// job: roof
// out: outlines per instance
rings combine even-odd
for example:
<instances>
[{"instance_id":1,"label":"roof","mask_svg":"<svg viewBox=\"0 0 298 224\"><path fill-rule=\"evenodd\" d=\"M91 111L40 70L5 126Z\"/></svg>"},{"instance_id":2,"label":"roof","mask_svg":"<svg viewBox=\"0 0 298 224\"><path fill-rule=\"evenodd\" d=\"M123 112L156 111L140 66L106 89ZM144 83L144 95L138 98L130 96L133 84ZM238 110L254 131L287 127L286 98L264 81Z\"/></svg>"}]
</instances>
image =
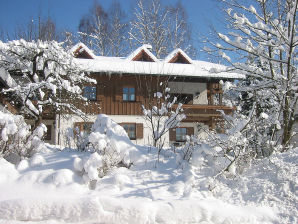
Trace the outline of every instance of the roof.
<instances>
[{"instance_id":1,"label":"roof","mask_svg":"<svg viewBox=\"0 0 298 224\"><path fill-rule=\"evenodd\" d=\"M204 78L217 79L244 79L245 75L238 73L232 73L227 71L227 66L203 61L193 60L183 51L181 49L177 49L170 53L165 59L161 60L157 59L150 51L151 47L150 45L143 45L134 51L128 56L126 58L116 57L96 56L92 59L86 59L76 58L76 60L83 70L88 72L112 74L127 74L150 75L159 75L179 77ZM136 60L136 56L143 52L145 52L148 57L153 60L147 61L142 61ZM183 57L183 62L178 62L176 64L174 59L178 54Z\"/></svg>"}]
</instances>

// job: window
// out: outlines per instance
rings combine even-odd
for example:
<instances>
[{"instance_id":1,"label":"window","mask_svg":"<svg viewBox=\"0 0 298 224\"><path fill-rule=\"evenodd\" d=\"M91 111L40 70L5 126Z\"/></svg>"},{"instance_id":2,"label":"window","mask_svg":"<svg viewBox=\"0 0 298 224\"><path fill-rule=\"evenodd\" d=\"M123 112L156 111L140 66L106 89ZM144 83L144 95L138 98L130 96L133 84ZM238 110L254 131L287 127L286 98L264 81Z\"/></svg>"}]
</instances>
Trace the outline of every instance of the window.
<instances>
[{"instance_id":1,"label":"window","mask_svg":"<svg viewBox=\"0 0 298 224\"><path fill-rule=\"evenodd\" d=\"M74 125L74 129L76 134L79 134L76 132L83 132L85 134L89 134L91 133L91 129L93 124L93 122L76 122Z\"/></svg>"},{"instance_id":2,"label":"window","mask_svg":"<svg viewBox=\"0 0 298 224\"><path fill-rule=\"evenodd\" d=\"M92 86L86 86L84 89L84 91L83 96L89 100L96 100L96 87Z\"/></svg>"},{"instance_id":3,"label":"window","mask_svg":"<svg viewBox=\"0 0 298 224\"><path fill-rule=\"evenodd\" d=\"M176 141L181 142L182 142L186 141L187 129L188 128L176 128Z\"/></svg>"},{"instance_id":4,"label":"window","mask_svg":"<svg viewBox=\"0 0 298 224\"><path fill-rule=\"evenodd\" d=\"M137 139L136 138L136 124L134 123L123 123L121 124L123 128L124 128L127 133L129 138L133 140Z\"/></svg>"},{"instance_id":5,"label":"window","mask_svg":"<svg viewBox=\"0 0 298 224\"><path fill-rule=\"evenodd\" d=\"M123 87L123 101L135 101L135 88L131 87Z\"/></svg>"}]
</instances>

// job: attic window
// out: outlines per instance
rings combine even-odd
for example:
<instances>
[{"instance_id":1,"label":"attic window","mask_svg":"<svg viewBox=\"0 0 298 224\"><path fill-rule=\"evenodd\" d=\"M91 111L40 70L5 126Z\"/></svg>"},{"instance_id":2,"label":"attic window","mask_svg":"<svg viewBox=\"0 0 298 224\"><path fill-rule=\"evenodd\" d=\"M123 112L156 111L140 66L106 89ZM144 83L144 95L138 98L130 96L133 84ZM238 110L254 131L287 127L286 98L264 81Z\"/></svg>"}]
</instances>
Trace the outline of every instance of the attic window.
<instances>
[{"instance_id":1,"label":"attic window","mask_svg":"<svg viewBox=\"0 0 298 224\"><path fill-rule=\"evenodd\" d=\"M154 60L143 50L139 52L132 60L133 61L139 61L150 62L154 62Z\"/></svg>"},{"instance_id":2,"label":"attic window","mask_svg":"<svg viewBox=\"0 0 298 224\"><path fill-rule=\"evenodd\" d=\"M169 63L173 63L188 64L192 64L179 52L169 61Z\"/></svg>"}]
</instances>

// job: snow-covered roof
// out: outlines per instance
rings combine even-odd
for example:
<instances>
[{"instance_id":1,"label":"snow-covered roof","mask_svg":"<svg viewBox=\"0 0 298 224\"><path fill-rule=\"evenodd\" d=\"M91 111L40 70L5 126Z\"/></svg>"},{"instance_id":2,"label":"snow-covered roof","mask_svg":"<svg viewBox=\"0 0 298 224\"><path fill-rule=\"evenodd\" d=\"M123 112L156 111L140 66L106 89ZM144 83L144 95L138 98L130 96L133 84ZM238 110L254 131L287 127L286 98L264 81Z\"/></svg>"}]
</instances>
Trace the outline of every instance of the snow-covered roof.
<instances>
[{"instance_id":1,"label":"snow-covered roof","mask_svg":"<svg viewBox=\"0 0 298 224\"><path fill-rule=\"evenodd\" d=\"M85 59L77 59L78 63L82 66L82 69L89 72L95 72L113 74L122 74L126 73L128 74L151 75L159 75L191 77L204 78L209 78L238 79L242 79L246 77L241 74L236 73L224 72L225 66L220 65L206 62L202 61L196 61L192 64L185 64L167 63L163 61L155 62L128 61L123 59L115 60L101 60L93 59L95 60Z\"/></svg>"},{"instance_id":2,"label":"snow-covered roof","mask_svg":"<svg viewBox=\"0 0 298 224\"><path fill-rule=\"evenodd\" d=\"M203 61L193 60L183 51L180 48L173 51L163 60L157 59L150 51L151 45L144 45L133 51L127 58L116 57L96 56L94 55L93 59L84 59L76 58L77 61L83 70L90 72L113 74L127 74L150 75L159 75L183 77L202 78L227 79L244 79L246 75L228 72L226 66L218 64ZM152 59L152 62L148 61L135 61L134 58L143 51ZM190 64L178 63L170 63L171 61L177 54L181 54ZM78 49L77 47L72 49Z\"/></svg>"}]
</instances>

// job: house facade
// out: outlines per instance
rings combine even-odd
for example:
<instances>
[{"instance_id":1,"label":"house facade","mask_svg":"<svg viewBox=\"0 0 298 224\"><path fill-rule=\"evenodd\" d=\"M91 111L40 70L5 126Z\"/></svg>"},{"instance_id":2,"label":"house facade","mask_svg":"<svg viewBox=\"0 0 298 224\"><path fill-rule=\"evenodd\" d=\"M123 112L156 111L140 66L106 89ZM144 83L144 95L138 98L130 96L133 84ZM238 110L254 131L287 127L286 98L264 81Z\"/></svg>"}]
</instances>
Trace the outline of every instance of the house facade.
<instances>
[{"instance_id":1,"label":"house facade","mask_svg":"<svg viewBox=\"0 0 298 224\"><path fill-rule=\"evenodd\" d=\"M145 121L142 110L142 104L145 108L149 108L155 104L154 93L159 92L163 92L166 87L170 89L169 93L170 97L177 97L177 101L183 103L183 107L186 118L178 127L170 130L164 137L164 141L166 145L184 143L186 135L192 135L203 136L202 126L214 130L221 117L219 110L229 113L233 111L232 107L224 105L222 101L222 92L220 80L226 81L245 78L242 75L233 73L224 72L225 67L221 65L200 61L193 60L184 52L180 49L175 50L162 60L156 58L150 51L151 45L144 45L133 52L127 57L123 58L96 56L83 44L77 44L72 50L73 54L80 66L96 80L97 84L88 86L84 86L84 96L89 100L87 105L83 102L73 102L77 107L88 115L84 118L71 114L57 114L51 128L53 136L50 136L50 142L61 145L65 145L64 133L70 128L75 128L87 132L89 131L98 114L102 113L108 115L116 122L123 126L130 138L134 143L143 145L152 144L151 130L149 124Z\"/></svg>"}]
</instances>

